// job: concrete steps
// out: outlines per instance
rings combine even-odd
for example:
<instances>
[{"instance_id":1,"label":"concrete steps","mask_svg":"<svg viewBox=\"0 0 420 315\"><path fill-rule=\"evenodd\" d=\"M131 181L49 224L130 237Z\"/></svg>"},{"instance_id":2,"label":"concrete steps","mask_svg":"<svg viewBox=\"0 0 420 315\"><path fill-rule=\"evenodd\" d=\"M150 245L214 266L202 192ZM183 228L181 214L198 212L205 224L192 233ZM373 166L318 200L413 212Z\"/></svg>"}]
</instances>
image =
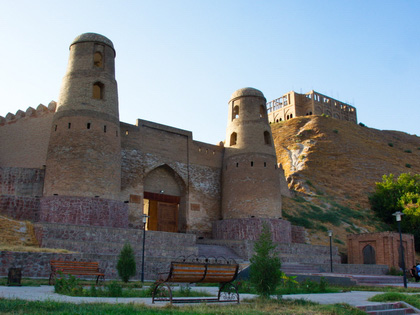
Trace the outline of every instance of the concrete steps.
<instances>
[{"instance_id":1,"label":"concrete steps","mask_svg":"<svg viewBox=\"0 0 420 315\"><path fill-rule=\"evenodd\" d=\"M381 275L383 276L375 275L348 275L354 280L355 280L358 285L380 285L398 283L402 284L403 282L403 277L401 276L393 276Z\"/></svg>"},{"instance_id":2,"label":"concrete steps","mask_svg":"<svg viewBox=\"0 0 420 315\"><path fill-rule=\"evenodd\" d=\"M378 315L394 315L415 314L419 314L420 312L419 310L404 302L395 302L391 303L387 303L375 305L357 306L359 309L367 313L367 314Z\"/></svg>"}]
</instances>

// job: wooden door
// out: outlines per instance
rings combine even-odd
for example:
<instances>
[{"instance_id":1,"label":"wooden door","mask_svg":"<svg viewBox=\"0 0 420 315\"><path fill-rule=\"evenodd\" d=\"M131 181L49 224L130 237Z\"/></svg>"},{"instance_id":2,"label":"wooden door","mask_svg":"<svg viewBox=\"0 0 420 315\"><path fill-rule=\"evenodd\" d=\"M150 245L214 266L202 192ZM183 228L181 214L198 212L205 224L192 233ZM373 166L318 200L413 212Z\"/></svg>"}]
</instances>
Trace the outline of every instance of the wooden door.
<instances>
[{"instance_id":1,"label":"wooden door","mask_svg":"<svg viewBox=\"0 0 420 315\"><path fill-rule=\"evenodd\" d=\"M178 232L178 204L173 203L159 202L157 203L158 225L158 231L174 232Z\"/></svg>"}]
</instances>

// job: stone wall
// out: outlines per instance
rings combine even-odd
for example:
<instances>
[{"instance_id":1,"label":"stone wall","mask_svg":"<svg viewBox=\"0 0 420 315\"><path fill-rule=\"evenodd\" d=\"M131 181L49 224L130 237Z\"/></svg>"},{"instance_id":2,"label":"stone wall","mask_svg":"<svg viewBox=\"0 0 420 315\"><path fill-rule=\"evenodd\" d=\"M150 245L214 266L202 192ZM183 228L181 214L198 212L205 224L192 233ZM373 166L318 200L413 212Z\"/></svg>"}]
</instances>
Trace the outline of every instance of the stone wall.
<instances>
[{"instance_id":1,"label":"stone wall","mask_svg":"<svg viewBox=\"0 0 420 315\"><path fill-rule=\"evenodd\" d=\"M279 253L279 257L283 263L294 263L318 265L329 264L330 262L330 250L329 246L302 244L293 244L277 243L276 249ZM228 247L244 260L248 260L254 255L254 247L255 241L247 240L209 240L199 240L200 244L219 245ZM340 264L341 260L338 251L337 247L334 246L332 251L334 264Z\"/></svg>"},{"instance_id":2,"label":"stone wall","mask_svg":"<svg viewBox=\"0 0 420 315\"><path fill-rule=\"evenodd\" d=\"M293 225L291 227L291 231L292 243L301 243L305 244L309 242L307 232L305 228L301 226L297 226Z\"/></svg>"},{"instance_id":3,"label":"stone wall","mask_svg":"<svg viewBox=\"0 0 420 315\"><path fill-rule=\"evenodd\" d=\"M45 248L59 248L91 254L119 254L123 246L126 242L130 243L136 253L141 252L143 241L143 230L106 227L95 227L45 223L39 223L35 225L35 230L39 244ZM156 257L170 257L175 258L181 255L198 255L198 250L195 244L196 236L191 234L160 232L155 231L146 231L146 255Z\"/></svg>"},{"instance_id":4,"label":"stone wall","mask_svg":"<svg viewBox=\"0 0 420 315\"><path fill-rule=\"evenodd\" d=\"M94 261L99 263L99 267L105 271L105 280L114 279L118 279L116 266L118 261L118 255L78 254L79 253L70 254L54 253L18 252L0 251L0 277L7 277L9 268L22 268L22 276L32 278L48 278L50 274L50 260L88 261ZM163 257L149 257L145 256L145 280L156 280L158 272L165 272L169 270L171 258ZM141 255L135 254L136 266L136 274L132 279L141 279ZM88 278L93 280L93 277Z\"/></svg>"},{"instance_id":5,"label":"stone wall","mask_svg":"<svg viewBox=\"0 0 420 315\"><path fill-rule=\"evenodd\" d=\"M4 118L0 116L0 166L34 168L42 168L46 163L46 159L47 151L50 135L52 121L56 106L56 102L51 102L47 107L43 105L39 105L36 110L30 106L26 111L19 111L14 115L10 113Z\"/></svg>"},{"instance_id":6,"label":"stone wall","mask_svg":"<svg viewBox=\"0 0 420 315\"><path fill-rule=\"evenodd\" d=\"M215 221L213 224L213 239L234 240L257 240L261 232L264 223L268 224L272 235L273 241L280 243L291 243L292 239L292 228L290 222L282 219L270 219L250 218L245 219L231 219Z\"/></svg>"},{"instance_id":7,"label":"stone wall","mask_svg":"<svg viewBox=\"0 0 420 315\"><path fill-rule=\"evenodd\" d=\"M344 274L363 275L385 275L389 271L389 267L386 265L377 265L355 264L339 264L333 263L333 269L334 273ZM319 265L321 272L330 272L330 263Z\"/></svg>"},{"instance_id":8,"label":"stone wall","mask_svg":"<svg viewBox=\"0 0 420 315\"><path fill-rule=\"evenodd\" d=\"M114 200L98 198L61 196L50 196L41 198L41 207L40 220L44 222L72 224L80 225L99 226L122 227L128 227L128 208L126 203Z\"/></svg>"},{"instance_id":9,"label":"stone wall","mask_svg":"<svg viewBox=\"0 0 420 315\"><path fill-rule=\"evenodd\" d=\"M29 220L35 222L39 220L40 212L40 196L42 196L43 181L45 172L44 169L35 169L12 167L0 167L0 214L19 220Z\"/></svg>"}]
</instances>

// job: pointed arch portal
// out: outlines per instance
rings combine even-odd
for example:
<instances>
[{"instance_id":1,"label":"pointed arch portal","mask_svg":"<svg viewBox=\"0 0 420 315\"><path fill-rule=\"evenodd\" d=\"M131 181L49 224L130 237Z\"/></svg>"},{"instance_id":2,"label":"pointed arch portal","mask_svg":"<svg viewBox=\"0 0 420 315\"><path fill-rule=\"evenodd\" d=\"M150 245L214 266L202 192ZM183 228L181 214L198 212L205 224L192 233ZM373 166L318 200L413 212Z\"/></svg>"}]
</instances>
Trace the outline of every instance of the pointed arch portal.
<instances>
[{"instance_id":1,"label":"pointed arch portal","mask_svg":"<svg viewBox=\"0 0 420 315\"><path fill-rule=\"evenodd\" d=\"M182 179L172 168L165 164L154 169L146 175L144 186L144 213L149 216L147 226L147 230L163 231L168 232L184 232L186 223L185 202L185 185Z\"/></svg>"}]
</instances>

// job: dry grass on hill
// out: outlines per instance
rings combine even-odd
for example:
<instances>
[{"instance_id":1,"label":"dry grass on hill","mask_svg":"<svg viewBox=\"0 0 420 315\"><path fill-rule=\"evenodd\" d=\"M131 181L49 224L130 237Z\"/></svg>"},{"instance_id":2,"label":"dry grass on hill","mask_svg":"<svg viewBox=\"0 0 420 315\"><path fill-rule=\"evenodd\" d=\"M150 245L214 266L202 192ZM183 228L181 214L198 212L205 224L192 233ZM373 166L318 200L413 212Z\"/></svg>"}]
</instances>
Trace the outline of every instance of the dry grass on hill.
<instances>
[{"instance_id":1,"label":"dry grass on hill","mask_svg":"<svg viewBox=\"0 0 420 315\"><path fill-rule=\"evenodd\" d=\"M14 220L4 216L0 216L0 251L34 252L52 252L69 253L69 251L61 249L55 249L39 248L35 235L33 226L31 222L27 221L22 221Z\"/></svg>"},{"instance_id":2,"label":"dry grass on hill","mask_svg":"<svg viewBox=\"0 0 420 315\"><path fill-rule=\"evenodd\" d=\"M299 193L295 198L284 198L284 216L294 223L309 228L311 244L327 245L326 229L334 230L334 243L341 251L345 251L346 234L379 231L387 228L371 212L368 200L369 193L373 191L376 182L381 181L383 175L392 173L398 175L405 172L420 173L420 137L396 131L382 131L327 117L313 116L311 117L300 117L271 125L278 159L283 166L290 188Z\"/></svg>"}]
</instances>

